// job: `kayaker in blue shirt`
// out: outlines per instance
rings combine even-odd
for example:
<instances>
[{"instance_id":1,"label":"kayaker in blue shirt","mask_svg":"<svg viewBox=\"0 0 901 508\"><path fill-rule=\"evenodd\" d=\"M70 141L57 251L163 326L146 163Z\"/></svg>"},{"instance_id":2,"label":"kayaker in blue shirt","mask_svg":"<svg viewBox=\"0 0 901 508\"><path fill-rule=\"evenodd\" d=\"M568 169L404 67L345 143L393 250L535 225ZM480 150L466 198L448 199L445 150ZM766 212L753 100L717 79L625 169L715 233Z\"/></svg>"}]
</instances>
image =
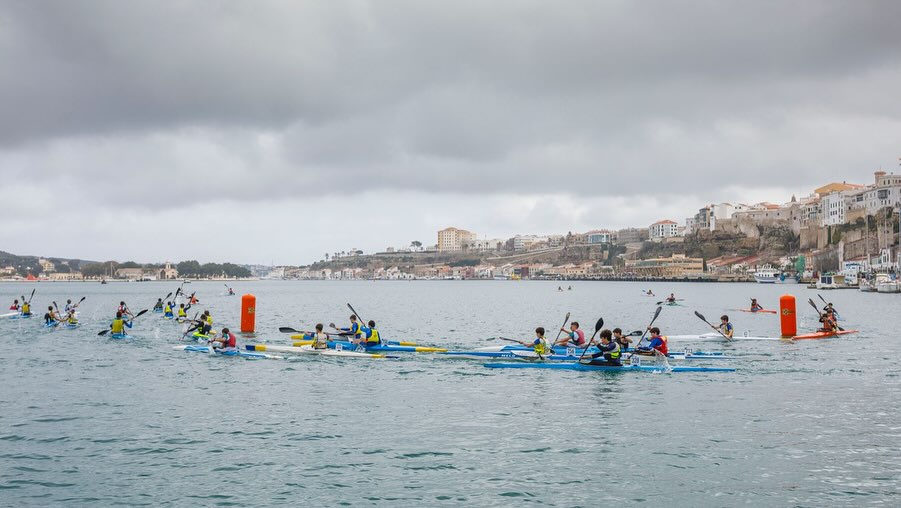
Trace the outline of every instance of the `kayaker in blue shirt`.
<instances>
[{"instance_id":1,"label":"kayaker in blue shirt","mask_svg":"<svg viewBox=\"0 0 901 508\"><path fill-rule=\"evenodd\" d=\"M561 332L565 332L566 334L563 339L558 342L557 346L565 347L570 346L585 347L585 336L583 331L579 329L580 324L576 321L573 321L570 325L570 329L561 328Z\"/></svg>"},{"instance_id":2,"label":"kayaker in blue shirt","mask_svg":"<svg viewBox=\"0 0 901 508\"><path fill-rule=\"evenodd\" d=\"M751 306L750 308L751 312L757 312L761 310L763 310L763 308L758 302L756 298L752 298L751 301Z\"/></svg>"},{"instance_id":3,"label":"kayaker in blue shirt","mask_svg":"<svg viewBox=\"0 0 901 508\"><path fill-rule=\"evenodd\" d=\"M527 347L531 347L536 354L542 359L548 352L550 348L546 339L545 338L545 330L542 326L535 329L536 338L532 342L518 341L521 344Z\"/></svg>"},{"instance_id":4,"label":"kayaker in blue shirt","mask_svg":"<svg viewBox=\"0 0 901 508\"><path fill-rule=\"evenodd\" d=\"M360 327L361 334L362 332L360 343L365 347L371 347L381 345L381 339L378 330L375 328L376 324L373 320L370 320L367 327Z\"/></svg>"},{"instance_id":5,"label":"kayaker in blue shirt","mask_svg":"<svg viewBox=\"0 0 901 508\"><path fill-rule=\"evenodd\" d=\"M601 342L597 345L599 352L591 355L591 359L587 363L591 365L614 366L621 366L621 350L619 345L612 337L612 332L608 329L604 329L600 335Z\"/></svg>"},{"instance_id":6,"label":"kayaker in blue shirt","mask_svg":"<svg viewBox=\"0 0 901 508\"><path fill-rule=\"evenodd\" d=\"M734 334L734 329L733 325L729 321L728 315L722 315L721 318L721 324L717 327L724 335L730 339L732 339Z\"/></svg>"},{"instance_id":7,"label":"kayaker in blue shirt","mask_svg":"<svg viewBox=\"0 0 901 508\"><path fill-rule=\"evenodd\" d=\"M124 319L122 312L117 312L116 317L112 322L110 326L111 334L116 335L123 335L126 333L125 328L132 328L132 322Z\"/></svg>"},{"instance_id":8,"label":"kayaker in blue shirt","mask_svg":"<svg viewBox=\"0 0 901 508\"><path fill-rule=\"evenodd\" d=\"M173 303L172 302L168 302L164 308L164 317L168 318L172 318L174 317L172 307L173 307Z\"/></svg>"},{"instance_id":9,"label":"kayaker in blue shirt","mask_svg":"<svg viewBox=\"0 0 901 508\"><path fill-rule=\"evenodd\" d=\"M642 347L636 348L635 354L644 355L655 355L659 353L665 356L668 354L668 342L666 337L661 335L660 329L657 327L653 327L649 329L650 335L650 342L648 347Z\"/></svg>"},{"instance_id":10,"label":"kayaker in blue shirt","mask_svg":"<svg viewBox=\"0 0 901 508\"><path fill-rule=\"evenodd\" d=\"M360 326L357 321L357 317L355 314L350 316L350 327L344 328L340 328L340 331L347 332L341 335L347 335L355 339L361 339L362 335L360 328Z\"/></svg>"}]
</instances>

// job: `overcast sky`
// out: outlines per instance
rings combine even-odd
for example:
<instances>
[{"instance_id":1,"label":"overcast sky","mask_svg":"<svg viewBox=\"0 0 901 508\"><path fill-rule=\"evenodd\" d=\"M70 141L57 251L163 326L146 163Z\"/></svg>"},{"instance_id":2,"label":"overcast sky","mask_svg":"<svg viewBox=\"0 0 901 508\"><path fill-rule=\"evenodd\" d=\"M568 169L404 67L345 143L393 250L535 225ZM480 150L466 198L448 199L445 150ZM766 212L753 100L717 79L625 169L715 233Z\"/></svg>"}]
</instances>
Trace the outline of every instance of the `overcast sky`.
<instances>
[{"instance_id":1,"label":"overcast sky","mask_svg":"<svg viewBox=\"0 0 901 508\"><path fill-rule=\"evenodd\" d=\"M357 247L368 252L418 241L434 245L437 228L453 225L490 237L647 225L665 217L681 222L708 201L785 201L831 180L869 183L879 167L896 172L901 140L901 2L564 1L195 1L31 1L0 1L0 249L22 254L100 259L232 261L242 263L306 264L328 253Z\"/></svg>"}]
</instances>

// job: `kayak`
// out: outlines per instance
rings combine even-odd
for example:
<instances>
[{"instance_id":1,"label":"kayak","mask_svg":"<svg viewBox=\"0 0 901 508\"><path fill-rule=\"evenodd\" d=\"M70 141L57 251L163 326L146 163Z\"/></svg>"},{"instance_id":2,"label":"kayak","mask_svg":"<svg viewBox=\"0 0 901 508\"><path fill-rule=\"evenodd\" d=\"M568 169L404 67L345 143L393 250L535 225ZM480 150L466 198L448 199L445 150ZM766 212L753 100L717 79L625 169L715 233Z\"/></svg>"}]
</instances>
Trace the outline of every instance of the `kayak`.
<instances>
[{"instance_id":1,"label":"kayak","mask_svg":"<svg viewBox=\"0 0 901 508\"><path fill-rule=\"evenodd\" d=\"M354 358L385 358L384 354L374 354L354 351L350 350L320 349L315 349L308 345L298 347L286 346L280 346L258 345L249 344L245 346L248 351L256 351L258 352L269 351L281 353L286 353L328 356L336 356Z\"/></svg>"},{"instance_id":2,"label":"kayak","mask_svg":"<svg viewBox=\"0 0 901 508\"><path fill-rule=\"evenodd\" d=\"M688 356L694 357L698 359L704 358L719 359L725 359L726 357L723 352L687 351L671 351L668 355L672 358ZM494 346L479 348L474 352L506 352L513 351L534 353L533 349L519 345L507 345L505 346ZM569 348L557 346L553 348L554 356L574 357L577 359L582 356L583 348ZM600 351L595 346L591 346L586 353L586 356ZM622 351L625 354L632 353L636 350L630 348Z\"/></svg>"},{"instance_id":3,"label":"kayak","mask_svg":"<svg viewBox=\"0 0 901 508\"><path fill-rule=\"evenodd\" d=\"M14 311L6 314L0 315L0 318L11 318L20 314L18 311Z\"/></svg>"},{"instance_id":4,"label":"kayak","mask_svg":"<svg viewBox=\"0 0 901 508\"><path fill-rule=\"evenodd\" d=\"M218 356L236 356L251 359L284 359L284 357L275 355L244 351L237 349L233 351L224 352L214 349L214 354ZM203 353L209 355L210 353L210 346L186 345L174 346L173 349L191 352Z\"/></svg>"},{"instance_id":5,"label":"kayak","mask_svg":"<svg viewBox=\"0 0 901 508\"><path fill-rule=\"evenodd\" d=\"M858 333L858 330L840 330L842 331L830 332L813 332L813 333L798 335L791 338L794 340L817 339L827 338L850 334Z\"/></svg>"},{"instance_id":6,"label":"kayak","mask_svg":"<svg viewBox=\"0 0 901 508\"><path fill-rule=\"evenodd\" d=\"M656 372L734 372L736 369L728 368L695 367L681 366L675 366L669 367L661 365L640 365L636 364L619 366L613 366L591 365L579 363L488 363L483 367L496 369L509 368L532 368L565 370L586 371L633 371Z\"/></svg>"},{"instance_id":7,"label":"kayak","mask_svg":"<svg viewBox=\"0 0 901 508\"><path fill-rule=\"evenodd\" d=\"M772 310L765 310L763 309L759 310L741 309L737 309L738 311L750 313L754 313L773 314L778 314L778 311Z\"/></svg>"},{"instance_id":8,"label":"kayak","mask_svg":"<svg viewBox=\"0 0 901 508\"><path fill-rule=\"evenodd\" d=\"M704 333L706 334L684 335L672 335L666 337L670 341L726 341L728 340L718 333ZM736 335L731 339L735 341L773 341L790 340L777 337L760 337L745 335Z\"/></svg>"},{"instance_id":9,"label":"kayak","mask_svg":"<svg viewBox=\"0 0 901 508\"><path fill-rule=\"evenodd\" d=\"M151 312L156 313L163 313L163 309L157 309L155 308L151 310L153 311Z\"/></svg>"},{"instance_id":10,"label":"kayak","mask_svg":"<svg viewBox=\"0 0 901 508\"><path fill-rule=\"evenodd\" d=\"M75 329L79 327L80 325L80 323L66 323L62 325L63 328L70 329Z\"/></svg>"},{"instance_id":11,"label":"kayak","mask_svg":"<svg viewBox=\"0 0 901 508\"><path fill-rule=\"evenodd\" d=\"M53 328L57 327L60 323L57 321L53 321L49 322L46 322L43 326L46 328Z\"/></svg>"},{"instance_id":12,"label":"kayak","mask_svg":"<svg viewBox=\"0 0 901 508\"><path fill-rule=\"evenodd\" d=\"M581 355L555 354L541 358L533 351L507 350L505 351L483 351L453 352L439 353L436 357L443 358L476 359L479 360L487 358L497 358L517 360L525 360L570 361L578 361ZM668 354L668 359L679 360L731 360L736 358L720 353L712 353L672 352ZM652 356L639 355L635 354L644 358L649 358ZM591 358L587 354L586 358Z\"/></svg>"},{"instance_id":13,"label":"kayak","mask_svg":"<svg viewBox=\"0 0 901 508\"><path fill-rule=\"evenodd\" d=\"M31 318L35 315L34 314L30 314L26 315L19 313L18 314L10 315L9 314L8 319L26 319Z\"/></svg>"},{"instance_id":14,"label":"kayak","mask_svg":"<svg viewBox=\"0 0 901 508\"><path fill-rule=\"evenodd\" d=\"M126 333L110 333L109 336L112 339L122 340L125 339L134 339L135 337L130 335Z\"/></svg>"},{"instance_id":15,"label":"kayak","mask_svg":"<svg viewBox=\"0 0 901 508\"><path fill-rule=\"evenodd\" d=\"M312 344L312 340L305 335L301 334L296 334L289 337L294 340L294 345L296 346ZM386 342L388 345L411 346L415 346L418 344L414 341L388 341ZM307 344L298 344L304 342Z\"/></svg>"},{"instance_id":16,"label":"kayak","mask_svg":"<svg viewBox=\"0 0 901 508\"><path fill-rule=\"evenodd\" d=\"M352 350L350 351L361 350L367 352L405 352L432 353L445 352L448 350L443 348L416 346L384 345L372 346L363 348L348 341L329 341L327 346L331 349L337 349L338 346L341 346L342 350ZM310 345L309 341L299 341L291 344L296 347L301 347L306 345Z\"/></svg>"}]
</instances>

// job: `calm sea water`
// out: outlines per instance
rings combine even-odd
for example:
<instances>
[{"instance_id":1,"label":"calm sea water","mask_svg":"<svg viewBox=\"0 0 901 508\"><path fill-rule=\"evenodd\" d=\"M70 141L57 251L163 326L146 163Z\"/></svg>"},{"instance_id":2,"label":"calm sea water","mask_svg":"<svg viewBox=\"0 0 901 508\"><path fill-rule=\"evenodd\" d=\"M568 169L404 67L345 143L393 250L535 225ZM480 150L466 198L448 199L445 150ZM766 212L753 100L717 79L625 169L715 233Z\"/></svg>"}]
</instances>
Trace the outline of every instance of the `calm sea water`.
<instances>
[{"instance_id":1,"label":"calm sea water","mask_svg":"<svg viewBox=\"0 0 901 508\"><path fill-rule=\"evenodd\" d=\"M901 506L901 342L897 335L901 296L842 291L823 294L840 309L845 325L862 331L847 338L795 343L693 344L694 349L722 350L738 356L735 373L699 374L600 373L486 369L478 362L408 354L397 360L300 359L256 361L173 351L182 329L149 313L135 321L134 340L116 341L97 336L122 298L134 309L149 307L177 285L161 283L39 283L33 307L42 314L48 302L84 297L81 329L46 331L37 319L0 321L0 506L92 505L261 506L271 505L506 506L528 503L553 506L598 506L611 503L682 506ZM751 284L680 284L651 286L659 298L646 298L635 283L573 283L573 291L557 292L557 282L280 282L234 282L237 293L252 292L258 298L257 335L240 341L288 344L278 327L310 328L317 322L346 322L348 301L366 318L377 320L384 337L460 349L497 344L494 336L530 337L535 326L558 329L567 310L589 330L598 317L627 330L645 327L661 295L675 291L686 307L666 307L657 324L668 334L704 333L706 326L692 314L697 309L711 320L757 296L768 308L788 289L798 296L802 330L815 327L816 316L804 302L817 294L800 286L769 287ZM222 283L194 283L189 286L218 323L238 328L239 297L225 297ZM730 312L737 329L759 335L779 334L777 317ZM0 284L2 308L33 286Z\"/></svg>"}]
</instances>

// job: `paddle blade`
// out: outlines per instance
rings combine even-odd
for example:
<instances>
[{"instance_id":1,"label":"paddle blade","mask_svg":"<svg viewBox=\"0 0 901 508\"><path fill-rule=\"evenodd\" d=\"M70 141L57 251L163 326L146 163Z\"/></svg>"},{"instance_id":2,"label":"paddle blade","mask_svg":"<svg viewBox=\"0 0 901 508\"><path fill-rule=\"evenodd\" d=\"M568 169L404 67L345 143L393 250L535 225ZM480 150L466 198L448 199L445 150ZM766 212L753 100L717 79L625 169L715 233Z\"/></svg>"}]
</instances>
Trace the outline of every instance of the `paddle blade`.
<instances>
[{"instance_id":1,"label":"paddle blade","mask_svg":"<svg viewBox=\"0 0 901 508\"><path fill-rule=\"evenodd\" d=\"M707 321L705 317L700 313L697 311L695 311L694 314L700 319L706 322Z\"/></svg>"},{"instance_id":2,"label":"paddle blade","mask_svg":"<svg viewBox=\"0 0 901 508\"><path fill-rule=\"evenodd\" d=\"M604 322L604 320L601 316L596 323L595 328L595 333L597 333L603 328Z\"/></svg>"},{"instance_id":3,"label":"paddle blade","mask_svg":"<svg viewBox=\"0 0 901 508\"><path fill-rule=\"evenodd\" d=\"M299 332L293 328L289 327L280 327L279 330L280 333L301 333Z\"/></svg>"},{"instance_id":4,"label":"paddle blade","mask_svg":"<svg viewBox=\"0 0 901 508\"><path fill-rule=\"evenodd\" d=\"M109 329L105 329L97 334L98 336L102 336L106 335L109 331Z\"/></svg>"},{"instance_id":5,"label":"paddle blade","mask_svg":"<svg viewBox=\"0 0 901 508\"><path fill-rule=\"evenodd\" d=\"M132 319L136 318L148 312L149 309L143 309L137 314Z\"/></svg>"},{"instance_id":6,"label":"paddle blade","mask_svg":"<svg viewBox=\"0 0 901 508\"><path fill-rule=\"evenodd\" d=\"M659 307L659 305L655 312L652 322L657 319L662 311L662 307Z\"/></svg>"},{"instance_id":7,"label":"paddle blade","mask_svg":"<svg viewBox=\"0 0 901 508\"><path fill-rule=\"evenodd\" d=\"M643 332L639 330L636 330L627 335L632 337L637 336L642 336L643 334Z\"/></svg>"}]
</instances>

